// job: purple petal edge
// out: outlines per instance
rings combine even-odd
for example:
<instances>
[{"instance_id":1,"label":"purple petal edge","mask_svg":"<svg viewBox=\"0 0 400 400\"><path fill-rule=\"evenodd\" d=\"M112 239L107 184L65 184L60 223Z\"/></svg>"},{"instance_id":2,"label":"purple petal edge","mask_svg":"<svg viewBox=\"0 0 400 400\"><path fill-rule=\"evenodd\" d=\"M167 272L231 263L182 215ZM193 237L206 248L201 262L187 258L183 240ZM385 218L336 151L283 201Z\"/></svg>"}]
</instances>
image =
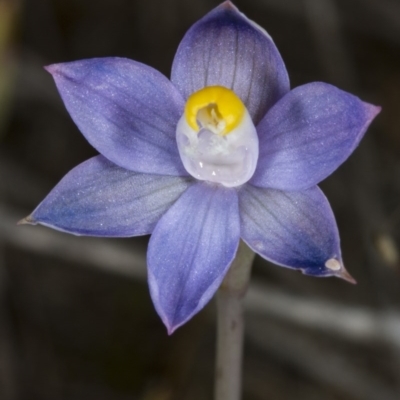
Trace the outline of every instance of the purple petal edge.
<instances>
[{"instance_id":1,"label":"purple petal edge","mask_svg":"<svg viewBox=\"0 0 400 400\"><path fill-rule=\"evenodd\" d=\"M289 91L290 87L288 75L283 61L278 50L270 36L259 26L244 15L230 2L225 2L214 9L192 26L181 41L174 59L171 76L171 80L182 94L185 99L191 94L206 86L219 85L232 89L242 100L246 106L255 123L259 122L269 107Z\"/></svg>"},{"instance_id":2,"label":"purple petal edge","mask_svg":"<svg viewBox=\"0 0 400 400\"><path fill-rule=\"evenodd\" d=\"M52 65L45 67L52 75L68 112L82 133L93 147L112 162L124 168L137 172L179 176L188 175L180 159L175 139L176 125L183 112L184 102L174 85L163 75L149 66L128 59L116 58L97 58Z\"/></svg>"},{"instance_id":3,"label":"purple petal edge","mask_svg":"<svg viewBox=\"0 0 400 400\"><path fill-rule=\"evenodd\" d=\"M102 156L97 156L84 162L73 169L60 181L32 213L23 223L40 224L60 231L79 235L109 237L128 237L150 234L160 218L177 199L193 182L192 178L154 175L137 173L121 168Z\"/></svg>"},{"instance_id":4,"label":"purple petal edge","mask_svg":"<svg viewBox=\"0 0 400 400\"><path fill-rule=\"evenodd\" d=\"M257 253L267 260L284 267L301 270L304 274L321 277L337 276L347 280L351 279L343 265L341 255L339 234L334 215L327 199L320 189L316 186L300 192L284 192L279 190L258 188L247 184L239 193L239 199L241 215L241 235L243 240Z\"/></svg>"},{"instance_id":5,"label":"purple petal edge","mask_svg":"<svg viewBox=\"0 0 400 400\"><path fill-rule=\"evenodd\" d=\"M189 320L208 303L220 285L228 269L236 254L240 236L240 227L237 191L202 182L199 182L189 188L159 221L151 236L148 252L148 277L151 296L155 307L170 334Z\"/></svg>"},{"instance_id":6,"label":"purple petal edge","mask_svg":"<svg viewBox=\"0 0 400 400\"><path fill-rule=\"evenodd\" d=\"M279 101L266 115L257 127L259 135L260 150L258 166L250 182L256 186L290 191L303 190L315 185L332 173L346 160L358 145L369 125L382 108L363 102L357 97L326 83L315 82L295 88Z\"/></svg>"}]
</instances>

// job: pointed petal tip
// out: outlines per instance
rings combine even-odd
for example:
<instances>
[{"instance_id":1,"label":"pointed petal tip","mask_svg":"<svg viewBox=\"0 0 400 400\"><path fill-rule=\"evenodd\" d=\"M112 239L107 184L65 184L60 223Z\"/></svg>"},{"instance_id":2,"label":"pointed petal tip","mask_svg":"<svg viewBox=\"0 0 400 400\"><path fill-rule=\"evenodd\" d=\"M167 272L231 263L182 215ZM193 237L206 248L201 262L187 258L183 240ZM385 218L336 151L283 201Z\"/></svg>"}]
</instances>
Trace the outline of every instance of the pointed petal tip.
<instances>
[{"instance_id":1,"label":"pointed petal tip","mask_svg":"<svg viewBox=\"0 0 400 400\"><path fill-rule=\"evenodd\" d=\"M333 272L333 276L340 278L348 282L353 284L357 284L356 280L353 278L345 268L341 259L333 258L331 258L326 261L325 266L327 269Z\"/></svg>"},{"instance_id":2,"label":"pointed petal tip","mask_svg":"<svg viewBox=\"0 0 400 400\"><path fill-rule=\"evenodd\" d=\"M355 285L356 283L357 285L357 281L351 276L347 270L343 267L335 276L348 282Z\"/></svg>"},{"instance_id":3,"label":"pointed petal tip","mask_svg":"<svg viewBox=\"0 0 400 400\"><path fill-rule=\"evenodd\" d=\"M36 222L31 215L28 215L28 216L22 219L17 222L17 225L34 225Z\"/></svg>"},{"instance_id":4,"label":"pointed petal tip","mask_svg":"<svg viewBox=\"0 0 400 400\"><path fill-rule=\"evenodd\" d=\"M221 3L220 7L228 10L233 10L237 11L238 10L236 6L229 0L227 0L222 3Z\"/></svg>"},{"instance_id":5,"label":"pointed petal tip","mask_svg":"<svg viewBox=\"0 0 400 400\"><path fill-rule=\"evenodd\" d=\"M170 337L174 332L175 332L176 328L177 327L167 326L167 332Z\"/></svg>"},{"instance_id":6,"label":"pointed petal tip","mask_svg":"<svg viewBox=\"0 0 400 400\"><path fill-rule=\"evenodd\" d=\"M383 107L371 104L368 104L368 107L370 115L370 119L371 121L381 112L382 108Z\"/></svg>"},{"instance_id":7,"label":"pointed petal tip","mask_svg":"<svg viewBox=\"0 0 400 400\"><path fill-rule=\"evenodd\" d=\"M57 64L53 64L45 66L43 68L52 75L56 72L57 68L56 67Z\"/></svg>"},{"instance_id":8,"label":"pointed petal tip","mask_svg":"<svg viewBox=\"0 0 400 400\"><path fill-rule=\"evenodd\" d=\"M63 67L67 64L71 64L67 62L68 63L57 63L48 65L43 67L43 68L53 76L58 75L62 75L66 73L68 71L64 68Z\"/></svg>"},{"instance_id":9,"label":"pointed petal tip","mask_svg":"<svg viewBox=\"0 0 400 400\"><path fill-rule=\"evenodd\" d=\"M184 324L187 322L174 323L170 321L168 321L165 317L161 317L162 320L167 330L167 334L170 336L179 328Z\"/></svg>"}]
</instances>

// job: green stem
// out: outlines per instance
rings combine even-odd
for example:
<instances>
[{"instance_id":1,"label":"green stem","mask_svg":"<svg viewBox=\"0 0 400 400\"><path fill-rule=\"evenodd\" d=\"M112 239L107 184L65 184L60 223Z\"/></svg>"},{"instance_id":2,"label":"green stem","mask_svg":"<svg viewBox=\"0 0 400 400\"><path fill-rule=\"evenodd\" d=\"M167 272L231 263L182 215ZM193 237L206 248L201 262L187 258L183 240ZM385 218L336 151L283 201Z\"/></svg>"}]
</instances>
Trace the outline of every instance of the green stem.
<instances>
[{"instance_id":1,"label":"green stem","mask_svg":"<svg viewBox=\"0 0 400 400\"><path fill-rule=\"evenodd\" d=\"M243 314L243 298L247 290L250 277L251 268L255 254L244 242L241 242L236 256L220 288L217 293L217 349L216 370L215 393L215 400L240 400L242 388L242 364L243 342L244 327Z\"/></svg>"}]
</instances>

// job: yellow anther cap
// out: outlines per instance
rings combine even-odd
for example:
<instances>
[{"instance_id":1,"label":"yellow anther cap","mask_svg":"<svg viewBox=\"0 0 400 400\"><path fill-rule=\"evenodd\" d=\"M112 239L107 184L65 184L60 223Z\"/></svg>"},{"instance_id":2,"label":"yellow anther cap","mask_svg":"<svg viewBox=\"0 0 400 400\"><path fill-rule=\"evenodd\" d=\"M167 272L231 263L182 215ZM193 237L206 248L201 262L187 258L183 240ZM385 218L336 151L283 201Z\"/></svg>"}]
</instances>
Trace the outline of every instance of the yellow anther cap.
<instances>
[{"instance_id":1,"label":"yellow anther cap","mask_svg":"<svg viewBox=\"0 0 400 400\"><path fill-rule=\"evenodd\" d=\"M189 125L193 130L198 131L202 128L206 128L219 135L227 135L240 124L245 113L246 108L238 96L231 90L222 86L208 86L192 94L188 99L185 108L185 117Z\"/></svg>"}]
</instances>

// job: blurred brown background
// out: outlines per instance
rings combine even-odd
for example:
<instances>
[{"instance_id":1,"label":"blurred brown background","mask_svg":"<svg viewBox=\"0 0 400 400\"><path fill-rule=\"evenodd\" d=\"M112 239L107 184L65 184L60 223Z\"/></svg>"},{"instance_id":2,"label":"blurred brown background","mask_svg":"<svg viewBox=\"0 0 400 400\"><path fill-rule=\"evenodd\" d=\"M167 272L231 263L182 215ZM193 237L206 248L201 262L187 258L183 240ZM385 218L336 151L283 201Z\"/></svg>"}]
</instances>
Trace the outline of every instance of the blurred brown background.
<instances>
[{"instance_id":1,"label":"blurred brown background","mask_svg":"<svg viewBox=\"0 0 400 400\"><path fill-rule=\"evenodd\" d=\"M213 303L170 338L152 307L145 279L145 255L147 238L116 240L77 238L39 227L15 226L16 221L28 214L68 170L95 153L68 117L50 76L41 67L46 64L99 56L123 56L144 62L169 75L174 52L187 28L219 2L203 0L0 0L0 400L199 400L212 398L215 328ZM322 79L384 108L351 159L322 184L338 219L345 265L358 282L356 287L335 279L315 279L271 265L257 257L246 307L247 324L244 367L244 399L371 400L395 400L400 398L400 6L399 0L237 0L236 5L271 34L283 55L293 86Z\"/></svg>"}]
</instances>

